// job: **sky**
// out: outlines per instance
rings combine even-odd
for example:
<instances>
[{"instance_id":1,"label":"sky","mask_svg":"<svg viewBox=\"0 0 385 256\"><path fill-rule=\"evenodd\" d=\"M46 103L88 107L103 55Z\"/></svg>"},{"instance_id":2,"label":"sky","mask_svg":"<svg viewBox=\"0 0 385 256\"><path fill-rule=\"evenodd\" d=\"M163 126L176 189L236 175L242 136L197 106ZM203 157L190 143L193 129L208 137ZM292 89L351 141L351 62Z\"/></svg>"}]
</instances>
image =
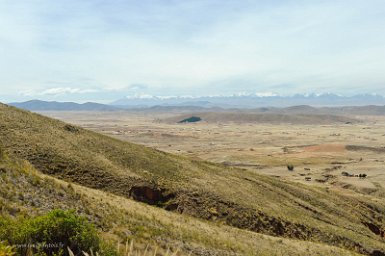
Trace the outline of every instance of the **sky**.
<instances>
[{"instance_id":1,"label":"sky","mask_svg":"<svg viewBox=\"0 0 385 256\"><path fill-rule=\"evenodd\" d=\"M289 95L299 93L333 93L347 95L370 93L385 95L385 0L294 0L261 0L257 1L237 0L168 0L158 1L136 0L0 0L0 101L7 102L34 99L83 102L88 101L109 102L120 98L151 95L167 96L174 95L227 95L243 93L252 93Z\"/></svg>"}]
</instances>

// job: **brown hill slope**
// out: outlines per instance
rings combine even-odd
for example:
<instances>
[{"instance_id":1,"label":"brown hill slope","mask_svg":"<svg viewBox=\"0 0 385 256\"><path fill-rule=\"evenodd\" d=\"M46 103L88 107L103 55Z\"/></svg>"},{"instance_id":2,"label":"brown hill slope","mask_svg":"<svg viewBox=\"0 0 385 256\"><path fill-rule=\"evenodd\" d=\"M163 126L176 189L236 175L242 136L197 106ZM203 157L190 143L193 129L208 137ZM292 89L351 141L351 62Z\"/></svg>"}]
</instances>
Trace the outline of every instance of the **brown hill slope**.
<instances>
[{"instance_id":1,"label":"brown hill slope","mask_svg":"<svg viewBox=\"0 0 385 256\"><path fill-rule=\"evenodd\" d=\"M101 191L88 188L52 178L39 172L26 161L2 155L0 159L0 224L2 217L38 216L54 209L75 209L78 215L84 216L97 226L101 236L106 243L112 243L115 248L118 242L122 243L119 255L126 255L125 246L127 239L133 241L133 251L144 255L147 246L147 255L154 255L156 249L158 255L281 255L286 252L291 255L326 254L352 255L352 252L334 247L315 243L272 237L200 220L184 215L165 211L159 208L153 207ZM0 227L0 240L4 238ZM171 253L167 254L168 249Z\"/></svg>"},{"instance_id":2,"label":"brown hill slope","mask_svg":"<svg viewBox=\"0 0 385 256\"><path fill-rule=\"evenodd\" d=\"M3 105L0 105L0 137L3 145L10 154L29 161L39 170L45 173L86 186L99 189L159 206L172 211L180 212L207 220L224 223L240 228L271 235L319 242L344 248L366 254L373 254L385 252L385 247L383 235L385 206L383 202L376 202L367 197L353 197L343 196L332 191L282 181L248 171L205 162L199 162L121 141L72 126L65 123Z\"/></svg>"}]
</instances>

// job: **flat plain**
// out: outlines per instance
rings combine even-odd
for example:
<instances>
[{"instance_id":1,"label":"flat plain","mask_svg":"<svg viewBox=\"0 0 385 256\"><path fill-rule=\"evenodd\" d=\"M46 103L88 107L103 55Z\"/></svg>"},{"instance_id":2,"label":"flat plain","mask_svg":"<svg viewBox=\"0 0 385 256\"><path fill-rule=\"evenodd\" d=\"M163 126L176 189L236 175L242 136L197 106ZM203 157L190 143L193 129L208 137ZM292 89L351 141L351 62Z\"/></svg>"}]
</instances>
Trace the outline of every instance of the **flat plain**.
<instances>
[{"instance_id":1,"label":"flat plain","mask_svg":"<svg viewBox=\"0 0 385 256\"><path fill-rule=\"evenodd\" d=\"M277 179L293 181L313 186L320 186L350 194L368 194L380 199L385 193L385 172L384 168L385 154L385 118L381 116L344 116L358 122L334 122L319 124L304 124L292 122L258 122L251 120L242 120L242 113L236 121L226 120L226 116L207 121L203 118L201 122L187 123L181 123L175 122L184 116L191 116L195 114L175 111L147 111L91 112L58 112L46 111L41 114L81 126L87 129L127 141L140 144L166 152L188 156L190 158L219 163L246 169L276 177ZM295 170L288 170L287 165L293 165ZM366 177L359 177L360 173L366 175Z\"/></svg>"}]
</instances>

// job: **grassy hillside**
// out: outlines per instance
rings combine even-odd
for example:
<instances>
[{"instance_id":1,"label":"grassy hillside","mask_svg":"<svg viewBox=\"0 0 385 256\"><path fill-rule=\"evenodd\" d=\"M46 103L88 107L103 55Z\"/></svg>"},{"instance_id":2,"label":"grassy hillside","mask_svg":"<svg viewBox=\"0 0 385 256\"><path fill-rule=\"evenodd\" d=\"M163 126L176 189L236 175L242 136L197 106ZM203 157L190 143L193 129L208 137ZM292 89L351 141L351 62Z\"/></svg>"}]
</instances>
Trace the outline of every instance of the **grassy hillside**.
<instances>
[{"instance_id":1,"label":"grassy hillside","mask_svg":"<svg viewBox=\"0 0 385 256\"><path fill-rule=\"evenodd\" d=\"M281 255L286 252L291 255L324 254L352 255L352 252L337 248L320 244L272 237L192 218L188 216L170 212L125 198L101 191L88 188L56 179L43 174L26 161L7 156L0 147L1 154L0 159L0 224L2 218L11 218L21 221L28 217L39 216L55 209L75 210L78 215L85 217L98 228L99 233L105 244L109 244L122 255L126 255L126 244L133 245L129 251L150 255L154 255L155 251L160 255ZM8 237L2 236L0 227L0 240ZM120 242L120 247L116 246Z\"/></svg>"},{"instance_id":2,"label":"grassy hillside","mask_svg":"<svg viewBox=\"0 0 385 256\"><path fill-rule=\"evenodd\" d=\"M385 251L384 236L385 222L383 218L385 211L385 202L368 197L345 196L333 191L281 181L271 177L264 176L245 170L232 168L210 163L196 161L121 141L72 126L65 123L3 105L0 105L0 138L3 146L11 157L23 159L29 162L38 170L48 175L95 189L96 193L103 193L98 190L110 192L119 196L121 201L128 197L160 207L173 212L184 213L180 219L187 215L201 218L208 226L234 230L225 225L269 235L321 243L336 246L360 253L377 255ZM155 214L169 214L158 208L149 207ZM243 231L245 239L256 234ZM193 230L186 229L185 235L194 234ZM208 238L208 243L213 243L214 238ZM122 207L120 202L113 207ZM147 230L150 234L156 228Z\"/></svg>"}]
</instances>

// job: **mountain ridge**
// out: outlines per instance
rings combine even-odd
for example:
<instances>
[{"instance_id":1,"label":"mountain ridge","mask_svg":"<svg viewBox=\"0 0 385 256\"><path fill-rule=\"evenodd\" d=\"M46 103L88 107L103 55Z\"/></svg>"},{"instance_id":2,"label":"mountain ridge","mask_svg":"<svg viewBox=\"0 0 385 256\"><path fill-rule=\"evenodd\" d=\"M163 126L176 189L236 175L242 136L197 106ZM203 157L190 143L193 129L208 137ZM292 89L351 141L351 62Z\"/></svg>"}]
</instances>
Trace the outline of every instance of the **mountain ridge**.
<instances>
[{"instance_id":1,"label":"mountain ridge","mask_svg":"<svg viewBox=\"0 0 385 256\"><path fill-rule=\"evenodd\" d=\"M143 106L166 105L177 105L184 106L191 105L205 107L203 106L230 108L280 107L287 107L297 105L306 105L322 107L333 106L352 106L375 105L385 105L385 99L382 95L368 94L360 94L352 96L343 96L330 93L324 94L298 94L290 96L272 95L247 94L223 96L219 95L215 96L170 96L166 97L146 95L146 97L128 97L117 100L109 104L119 106Z\"/></svg>"},{"instance_id":2,"label":"mountain ridge","mask_svg":"<svg viewBox=\"0 0 385 256\"><path fill-rule=\"evenodd\" d=\"M41 101L42 100L33 100L29 101L13 103L9 103L8 105L17 107L22 109L39 112L40 111L137 111L182 112L238 112L243 113L247 112L252 113L279 114L285 115L290 114L315 115L338 115L342 116L347 115L385 115L385 105L375 105L371 104L367 105L357 106L352 105L348 106L332 106L326 107L306 105L307 104L291 105L284 107L265 106L245 107L240 107L220 106L221 104L215 104L208 101L199 101L195 103L191 101L186 104L182 103L153 105L145 106L146 105L137 106L109 105L92 102L88 102L80 104L73 102Z\"/></svg>"},{"instance_id":3,"label":"mountain ridge","mask_svg":"<svg viewBox=\"0 0 385 256\"><path fill-rule=\"evenodd\" d=\"M103 104L91 102L87 102L81 104L73 102L65 102L49 101L33 100L29 100L31 101L9 103L9 105L24 109L35 111L43 111L47 110L58 111L64 111L62 110L69 111L113 111L118 110L118 108L111 106Z\"/></svg>"}]
</instances>

